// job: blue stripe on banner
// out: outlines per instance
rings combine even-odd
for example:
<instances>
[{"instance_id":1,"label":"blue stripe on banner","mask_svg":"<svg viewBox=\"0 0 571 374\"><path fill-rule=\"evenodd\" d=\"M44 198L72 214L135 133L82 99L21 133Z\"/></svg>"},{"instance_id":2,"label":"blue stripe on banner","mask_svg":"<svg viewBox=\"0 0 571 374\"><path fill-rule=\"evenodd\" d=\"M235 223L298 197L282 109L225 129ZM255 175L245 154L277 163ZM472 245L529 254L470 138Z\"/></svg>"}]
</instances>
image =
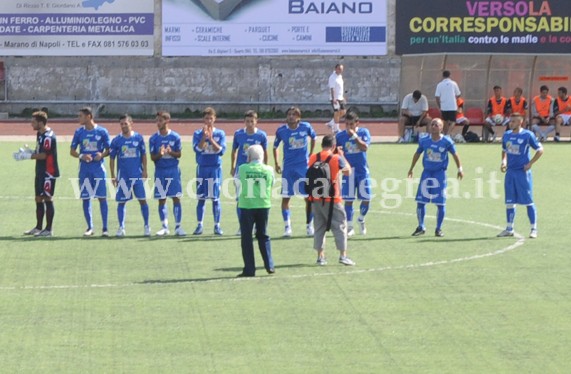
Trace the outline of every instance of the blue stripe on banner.
<instances>
[{"instance_id":1,"label":"blue stripe on banner","mask_svg":"<svg viewBox=\"0 0 571 374\"><path fill-rule=\"evenodd\" d=\"M386 42L386 27L355 26L342 26L338 27L326 27L326 43L371 43Z\"/></svg>"}]
</instances>

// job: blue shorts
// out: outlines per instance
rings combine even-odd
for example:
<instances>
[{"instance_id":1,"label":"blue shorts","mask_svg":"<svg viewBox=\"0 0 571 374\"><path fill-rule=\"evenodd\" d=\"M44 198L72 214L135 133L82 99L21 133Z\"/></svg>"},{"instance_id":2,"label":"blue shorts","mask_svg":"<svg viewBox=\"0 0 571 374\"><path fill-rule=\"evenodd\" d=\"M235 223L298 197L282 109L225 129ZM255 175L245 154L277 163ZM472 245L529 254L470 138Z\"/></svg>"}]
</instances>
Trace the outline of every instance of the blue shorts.
<instances>
[{"instance_id":1,"label":"blue shorts","mask_svg":"<svg viewBox=\"0 0 571 374\"><path fill-rule=\"evenodd\" d=\"M159 168L155 168L155 176L154 199L163 199L177 197L182 197L182 192L181 173L178 167L165 168L167 169Z\"/></svg>"},{"instance_id":2,"label":"blue shorts","mask_svg":"<svg viewBox=\"0 0 571 374\"><path fill-rule=\"evenodd\" d=\"M305 197L308 195L305 192L305 179L307 170L307 166L303 168L284 168L282 171L282 197L292 197L298 195Z\"/></svg>"},{"instance_id":3,"label":"blue shorts","mask_svg":"<svg viewBox=\"0 0 571 374\"><path fill-rule=\"evenodd\" d=\"M508 169L506 173L504 186L505 188L505 204L514 204L529 205L533 204L532 189L532 176L531 171L524 171L523 169L513 170Z\"/></svg>"},{"instance_id":4,"label":"blue shorts","mask_svg":"<svg viewBox=\"0 0 571 374\"><path fill-rule=\"evenodd\" d=\"M103 163L99 164L100 165L88 166L80 163L79 177L80 197L81 199L102 198L107 198L106 177L106 172Z\"/></svg>"},{"instance_id":5,"label":"blue shorts","mask_svg":"<svg viewBox=\"0 0 571 374\"><path fill-rule=\"evenodd\" d=\"M218 200L220 196L221 185L222 177L222 168L219 166L197 166L196 172L197 180L197 190L196 194L198 199L207 199Z\"/></svg>"},{"instance_id":6,"label":"blue shorts","mask_svg":"<svg viewBox=\"0 0 571 374\"><path fill-rule=\"evenodd\" d=\"M447 183L446 172L445 170L431 171L424 170L421 177L416 197L417 202L426 204L431 203L438 205L444 205L446 202L446 191Z\"/></svg>"},{"instance_id":7,"label":"blue shorts","mask_svg":"<svg viewBox=\"0 0 571 374\"><path fill-rule=\"evenodd\" d=\"M116 202L125 202L130 200L133 198L133 194L138 200L145 200L146 196L145 187L143 182L142 177L128 177L119 175L117 179L118 184L116 190Z\"/></svg>"},{"instance_id":8,"label":"blue shorts","mask_svg":"<svg viewBox=\"0 0 571 374\"><path fill-rule=\"evenodd\" d=\"M343 176L342 183L342 196L343 200L348 201L353 201L357 198L360 200L368 201L371 200L371 182L369 174L359 174L353 173L348 176Z\"/></svg>"}]
</instances>

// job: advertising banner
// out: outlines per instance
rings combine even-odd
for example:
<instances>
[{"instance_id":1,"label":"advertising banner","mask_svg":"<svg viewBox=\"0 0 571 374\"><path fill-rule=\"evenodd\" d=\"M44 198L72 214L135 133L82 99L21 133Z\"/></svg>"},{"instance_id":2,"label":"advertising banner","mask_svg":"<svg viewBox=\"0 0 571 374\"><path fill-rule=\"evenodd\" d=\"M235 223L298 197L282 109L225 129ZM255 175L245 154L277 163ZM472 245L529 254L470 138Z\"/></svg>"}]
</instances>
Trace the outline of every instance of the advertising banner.
<instances>
[{"instance_id":1,"label":"advertising banner","mask_svg":"<svg viewBox=\"0 0 571 374\"><path fill-rule=\"evenodd\" d=\"M87 56L152 55L154 48L154 0L12 0L0 2L0 55L9 56Z\"/></svg>"},{"instance_id":2,"label":"advertising banner","mask_svg":"<svg viewBox=\"0 0 571 374\"><path fill-rule=\"evenodd\" d=\"M409 54L444 53L496 53L539 54L548 53L552 54L571 53L571 9L569 0L549 0L481 1L433 0L429 1L407 0L397 0L396 5L396 53L400 55Z\"/></svg>"},{"instance_id":3,"label":"advertising banner","mask_svg":"<svg viewBox=\"0 0 571 374\"><path fill-rule=\"evenodd\" d=\"M346 0L163 0L162 17L163 56L253 56L276 55L387 55L386 37L387 15L387 7L386 0L351 1Z\"/></svg>"}]
</instances>

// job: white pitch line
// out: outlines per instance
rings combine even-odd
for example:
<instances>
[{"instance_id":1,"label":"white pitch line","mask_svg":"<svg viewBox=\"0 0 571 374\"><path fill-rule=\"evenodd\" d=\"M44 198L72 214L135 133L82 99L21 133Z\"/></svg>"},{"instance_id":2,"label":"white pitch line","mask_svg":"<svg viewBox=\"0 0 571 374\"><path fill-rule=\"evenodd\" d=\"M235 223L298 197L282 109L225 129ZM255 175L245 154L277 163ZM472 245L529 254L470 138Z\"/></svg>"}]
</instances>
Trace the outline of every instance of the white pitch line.
<instances>
[{"instance_id":1,"label":"white pitch line","mask_svg":"<svg viewBox=\"0 0 571 374\"><path fill-rule=\"evenodd\" d=\"M299 279L316 277L359 274L400 270L416 269L471 261L489 257L497 256L516 249L525 243L525 239L522 235L515 233L516 242L504 248L487 253L460 257L448 260L431 261L417 264L412 264L364 269L357 269L340 272L334 272L303 274L284 276L274 276L243 278L228 277L228 278L179 280L151 281L134 282L121 284L99 284L77 285L62 285L22 286L0 287L0 291L39 290L84 289L123 288L137 286L153 286L170 285L182 283L187 284L230 282L253 281L267 281L285 279ZM445 218L448 221L471 224L503 231L503 227L486 223L460 219L450 218ZM409 216L415 216L415 214L399 212L380 212L370 211L375 213L400 215ZM427 216L430 218L436 218L432 216Z\"/></svg>"}]
</instances>

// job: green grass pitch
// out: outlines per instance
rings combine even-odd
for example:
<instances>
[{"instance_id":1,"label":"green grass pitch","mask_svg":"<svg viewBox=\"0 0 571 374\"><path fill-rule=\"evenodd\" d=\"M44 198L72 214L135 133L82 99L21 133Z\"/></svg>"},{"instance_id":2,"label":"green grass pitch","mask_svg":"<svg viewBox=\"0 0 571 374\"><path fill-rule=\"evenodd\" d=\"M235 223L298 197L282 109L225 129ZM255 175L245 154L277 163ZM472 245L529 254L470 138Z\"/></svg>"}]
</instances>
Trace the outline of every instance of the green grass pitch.
<instances>
[{"instance_id":1,"label":"green grass pitch","mask_svg":"<svg viewBox=\"0 0 571 374\"><path fill-rule=\"evenodd\" d=\"M525 208L518 207L516 225L520 238L495 238L505 225L505 215L499 145L458 145L466 176L448 202L443 238L434 238L435 206L428 206L427 235L417 238L409 237L416 225L414 191L405 178L415 146L384 144L372 146L369 152L371 171L378 184L367 221L369 235L350 238L349 255L358 263L354 269L337 264L332 237L326 246L330 265L317 268L311 239L305 236L302 200L293 200L293 238L284 240L279 198L275 200L269 223L277 274L266 276L257 253L258 278L236 279L242 264L233 199L223 200L223 237L212 236L212 206L208 203L203 237L144 238L138 204L130 201L127 208L127 238L81 238L85 226L81 207L69 178L77 177L77 160L68 157L68 143L59 144L62 176L57 183L55 238L40 240L20 235L35 224L32 161L14 162L10 155L21 144L3 141L0 154L4 162L0 172L0 354L2 372L59 373L259 373L475 373L568 372L571 343L571 258L568 246L568 192L571 176L566 165L570 152L568 144L547 144L544 156L533 168L535 196L539 217L539 239L528 240L529 226ZM195 200L185 195L183 202L183 226L190 234L196 225ZM194 175L194 156L188 143L181 162L185 184ZM110 231L113 236L117 226L115 201L109 200ZM159 229L156 201L150 201L152 229ZM93 204L97 233L101 230L98 203ZM228 176L229 155L225 156L224 174ZM448 176L454 177L456 169L452 161ZM420 176L421 164L415 168L415 176Z\"/></svg>"}]
</instances>

